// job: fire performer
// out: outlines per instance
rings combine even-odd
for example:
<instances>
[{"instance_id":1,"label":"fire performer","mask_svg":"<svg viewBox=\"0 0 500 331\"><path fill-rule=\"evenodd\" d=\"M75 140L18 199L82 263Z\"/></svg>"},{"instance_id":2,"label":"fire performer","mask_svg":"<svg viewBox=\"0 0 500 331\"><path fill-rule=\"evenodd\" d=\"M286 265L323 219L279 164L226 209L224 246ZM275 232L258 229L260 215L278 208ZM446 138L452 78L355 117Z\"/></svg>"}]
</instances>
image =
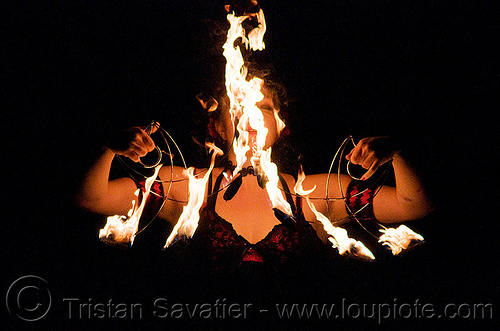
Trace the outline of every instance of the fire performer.
<instances>
[{"instance_id":1,"label":"fire performer","mask_svg":"<svg viewBox=\"0 0 500 331\"><path fill-rule=\"evenodd\" d=\"M361 139L345 157L351 164L359 165L368 171L358 180L340 173L309 175L298 184L292 174L271 174L275 166L267 159L284 126L279 116L280 106L278 95L271 85L260 79L250 80L245 69L243 82L252 83L248 90L235 90L236 83L226 84L226 91L234 93L233 100L226 94L216 99L199 96L199 100L210 113L208 132L210 137L224 152L219 165L214 167L215 155L223 153L215 149L210 170L167 166L159 169L157 181L148 185L148 208L154 210L158 217L172 224L173 231L166 245L178 250L180 246L197 265L210 273L227 276L236 276L257 270L261 273L278 273L297 263L308 261L311 256L328 255L332 249L325 244L329 239L337 251L368 259L374 258L363 244L349 238L335 226L352 219L361 220L372 219L384 224L395 223L422 218L434 209L417 173L387 137L372 137ZM149 153L161 153L150 135L160 128L159 123L153 123L149 128L134 127L117 135L117 139L103 148L102 152L84 178L78 200L83 208L105 215L126 215L130 210L131 202L138 206L142 201L141 194L134 194L138 188L144 190L145 184L127 177L110 180L110 170L116 154L138 163ZM395 187L386 186L374 187L366 184L377 169L391 161L395 178ZM394 254L408 246L394 239L412 233L407 227L398 232L386 228L384 241ZM132 236L123 236L122 240L131 243L136 234L132 232ZM260 110L258 116L252 118L249 111ZM117 240L117 236L104 234L106 239ZM191 184L198 180L201 184L195 189ZM234 102L242 106L234 112ZM246 97L256 95L251 103ZM193 238L181 240L182 235ZM295 187L296 195L289 190Z\"/></svg>"},{"instance_id":2,"label":"fire performer","mask_svg":"<svg viewBox=\"0 0 500 331\"><path fill-rule=\"evenodd\" d=\"M417 173L402 155L401 151L391 148L388 137L371 137L362 139L345 157L353 164L360 165L367 170L361 181L353 180L349 175L325 174L308 175L303 183L306 188L317 186L316 193L310 198L325 199L321 192L325 192L327 179L333 183L341 182L342 193L337 185L328 185L328 196L334 197L345 196L351 206L370 203L362 212L365 218L373 218L383 223L395 223L422 218L434 209ZM288 227L277 219L267 193L260 186L249 158L243 165L243 170L235 177L240 179L239 188L235 189L236 181L228 180L233 174L236 157L234 149L228 148L225 166L214 168L207 188L205 205L201 213L213 220L207 222L207 229L220 246L240 246L237 256L244 252L254 254L253 259L260 260L257 246L265 244L272 238L280 237L283 242L289 244L299 227ZM115 155L122 155L137 163L147 154L155 151L155 143L145 128L134 127L118 135L119 140L103 148L102 153L85 176L79 196L79 204L90 211L106 215L126 215L132 202L140 199L133 194L141 184L127 177L109 180L111 165ZM183 167L174 167L172 173L170 167L162 167L158 173L163 185L154 185L159 192L170 192L158 216L174 225L179 218L188 199L187 176ZM382 165L392 160L394 171L396 187L382 186L374 198L374 190L369 190L359 197L353 193ZM216 141L224 142L229 146L234 135L234 127L226 110L218 109L213 112L209 132ZM265 98L257 105L263 110L265 127L269 130L264 146L271 147L279 136L274 115L275 105L273 98L265 93ZM334 221L350 219L343 203L332 200L316 203L317 210ZM294 202L291 194L285 194L296 215L301 214L315 226L315 216L309 208L300 208L300 198ZM280 189L287 193L296 184L293 175L280 174ZM247 127L250 138L256 134L252 127ZM194 174L203 174L205 169L197 169ZM198 231L206 221L202 217ZM324 238L324 234L318 226L319 236ZM220 109L226 104L221 101ZM278 245L275 252L281 252ZM243 260L250 257L243 254Z\"/></svg>"}]
</instances>

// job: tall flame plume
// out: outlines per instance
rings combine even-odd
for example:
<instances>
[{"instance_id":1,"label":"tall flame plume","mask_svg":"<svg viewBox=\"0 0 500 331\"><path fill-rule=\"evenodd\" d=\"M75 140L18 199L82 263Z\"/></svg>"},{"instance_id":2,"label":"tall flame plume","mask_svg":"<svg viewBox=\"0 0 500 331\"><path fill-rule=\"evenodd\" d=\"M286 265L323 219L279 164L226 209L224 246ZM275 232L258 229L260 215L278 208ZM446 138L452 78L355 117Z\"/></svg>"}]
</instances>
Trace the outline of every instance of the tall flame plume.
<instances>
[{"instance_id":1,"label":"tall flame plume","mask_svg":"<svg viewBox=\"0 0 500 331\"><path fill-rule=\"evenodd\" d=\"M265 149L266 139L268 132L264 122L264 116L257 104L265 98L262 89L265 83L261 78L255 77L248 79L248 69L245 64L238 41L242 45L253 50L261 50L265 48L263 37L266 30L266 24L262 8L256 15L252 15L257 21L258 25L246 35L241 23L252 16L236 16L232 14L228 14L227 18L230 23L223 54L226 59L225 79L226 83L226 91L230 101L230 112L232 123L236 128L237 134L233 141L233 149L235 153L237 165L233 173L233 177L241 170L248 159L247 153L251 153L250 160L258 177L262 179L262 183L265 187L272 203L273 207L292 217L291 207L278 188L279 178L276 166L271 160L271 147ZM274 108L274 116L279 132L283 129L285 125Z\"/></svg>"}]
</instances>

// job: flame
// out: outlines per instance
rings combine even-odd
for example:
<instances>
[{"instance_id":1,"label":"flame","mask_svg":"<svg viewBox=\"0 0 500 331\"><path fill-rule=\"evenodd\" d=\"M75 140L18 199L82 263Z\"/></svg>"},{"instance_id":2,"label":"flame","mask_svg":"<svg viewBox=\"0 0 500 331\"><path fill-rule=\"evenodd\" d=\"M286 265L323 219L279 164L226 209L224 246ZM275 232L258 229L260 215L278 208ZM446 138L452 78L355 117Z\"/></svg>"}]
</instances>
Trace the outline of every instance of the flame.
<instances>
[{"instance_id":1,"label":"flame","mask_svg":"<svg viewBox=\"0 0 500 331\"><path fill-rule=\"evenodd\" d=\"M256 50L262 50L265 48L265 44L263 41L263 37L266 31L266 24L264 14L261 8L257 14L257 16L258 26L251 31L249 32L248 37L250 44L251 49L255 51Z\"/></svg>"},{"instance_id":2,"label":"flame","mask_svg":"<svg viewBox=\"0 0 500 331\"><path fill-rule=\"evenodd\" d=\"M218 106L218 102L213 97L204 95L203 93L199 93L196 97L199 102L200 102L201 106L209 112L212 112L216 110Z\"/></svg>"},{"instance_id":3,"label":"flame","mask_svg":"<svg viewBox=\"0 0 500 331\"><path fill-rule=\"evenodd\" d=\"M212 155L210 167L203 177L197 178L194 173L195 168L191 167L186 170L186 174L188 178L189 199L187 204L184 208L177 222L168 238L164 247L165 248L169 247L176 239L183 237L191 238L196 230L197 228L200 217L199 212L204 200L207 183L215 164L215 159L217 155L221 155L224 153L212 143L206 143L206 146L212 151Z\"/></svg>"},{"instance_id":4,"label":"flame","mask_svg":"<svg viewBox=\"0 0 500 331\"><path fill-rule=\"evenodd\" d=\"M260 157L261 166L266 177L267 177L268 181L265 187L269 197L272 203L272 207L279 210L288 215L293 215L290 204L286 201L281 191L278 186L279 179L277 166L271 160L271 148L267 149L269 150L263 152L261 159Z\"/></svg>"},{"instance_id":5,"label":"flame","mask_svg":"<svg viewBox=\"0 0 500 331\"><path fill-rule=\"evenodd\" d=\"M294 188L295 193L305 197L307 203L311 210L316 216L317 220L321 222L325 230L330 237L328 238L334 248L338 249L339 254L343 255L345 252L360 258L370 260L374 260L375 258L371 251L361 242L349 237L346 230L342 228L333 226L327 217L321 213L317 211L314 204L310 200L309 196L316 188L316 186L309 190L304 190L302 184L306 177L301 166L300 167L296 184Z\"/></svg>"},{"instance_id":6,"label":"flame","mask_svg":"<svg viewBox=\"0 0 500 331\"><path fill-rule=\"evenodd\" d=\"M132 199L132 207L126 216L122 215L116 215L108 217L105 227L99 231L99 238L107 243L121 245L129 244L132 245L138 228L139 222L152 186L158 175L160 169L162 165L160 165L155 168L155 173L145 181L145 192L139 206L136 206L136 201ZM134 194L139 197L140 189L137 189Z\"/></svg>"},{"instance_id":7,"label":"flame","mask_svg":"<svg viewBox=\"0 0 500 331\"><path fill-rule=\"evenodd\" d=\"M281 132L285 127L286 126L282 119L280 118L277 110L275 108L274 111L274 117L276 121L277 125L277 131L279 135Z\"/></svg>"},{"instance_id":8,"label":"flame","mask_svg":"<svg viewBox=\"0 0 500 331\"><path fill-rule=\"evenodd\" d=\"M263 39L266 29L266 25L263 11L260 9L256 16L259 25L248 33L248 39L245 35L245 31L242 26L242 22L251 16L242 16L238 17L232 14L228 14L227 18L230 23L223 54L226 59L225 79L226 83L226 91L230 101L230 113L232 122L238 132L233 141L233 150L236 156L236 167L233 172L233 177L241 170L248 159L247 154L251 151L251 162L258 176L261 180L260 184L264 185L274 208L278 209L289 216L293 216L290 205L284 198L278 187L279 179L277 167L271 160L271 148L265 149L266 139L268 130L265 126L263 113L256 104L264 99L264 95L261 91L264 82L261 78L255 77L247 80L247 69L239 46L234 44L240 39L243 46L249 47L253 50L261 50L265 48ZM285 126L284 122L278 117L278 112L274 108L274 115L279 133Z\"/></svg>"},{"instance_id":9,"label":"flame","mask_svg":"<svg viewBox=\"0 0 500 331\"><path fill-rule=\"evenodd\" d=\"M403 249L407 249L412 243L424 241L424 237L417 233L416 233L406 226L401 224L398 228L391 228L379 230L384 234L380 237L379 241L381 244L390 248L393 255L399 254Z\"/></svg>"}]
</instances>

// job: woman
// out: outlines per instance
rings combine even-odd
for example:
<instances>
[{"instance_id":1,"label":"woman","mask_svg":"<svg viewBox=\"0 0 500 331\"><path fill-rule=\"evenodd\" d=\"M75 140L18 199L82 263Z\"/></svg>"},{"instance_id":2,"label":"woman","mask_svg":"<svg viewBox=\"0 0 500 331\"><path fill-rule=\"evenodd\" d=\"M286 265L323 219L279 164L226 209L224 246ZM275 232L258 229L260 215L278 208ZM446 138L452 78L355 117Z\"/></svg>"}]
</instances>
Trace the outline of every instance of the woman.
<instances>
[{"instance_id":1,"label":"woman","mask_svg":"<svg viewBox=\"0 0 500 331\"><path fill-rule=\"evenodd\" d=\"M324 243L328 237L311 208L299 198L295 199L289 189L295 186L294 176L280 173L280 187L292 208L295 221L289 222L273 210L268 195L251 171L249 157L243 167L240 188L235 188L228 180L237 161L233 148L228 148L224 165L213 170L208 185L198 227L190 244L179 250L187 251L211 272L224 275L239 273L249 265L260 270L263 265L267 271L309 260L311 255L328 254L333 250ZM303 183L304 189L317 188L310 196L318 212L326 216L336 225L350 219L349 210L361 210L357 218L377 220L382 223L393 223L422 218L434 209L419 177L398 149L392 148L388 137L372 137L362 139L346 156L346 160L367 170L359 182L346 175L329 174L328 197L346 197L347 209L343 199L324 200L327 184L328 174L308 175ZM120 135L119 143L106 146L83 180L78 202L83 208L105 215L126 215L131 206L131 201L140 200L134 193L141 184L127 177L109 180L111 165L116 154L129 158L134 162L140 162L141 158L155 150L155 143L144 128L133 127ZM153 195L151 205L163 206L157 216L175 226L188 199L187 177L182 167L163 167L158 174L163 184L156 187L159 196L168 191L168 199L164 201ZM274 94L264 88L264 99L256 104L263 112L265 126L268 130L264 149L271 147L279 137ZM218 111L214 112L211 130L213 136L229 145L235 134L234 125L222 101ZM391 160L395 176L395 187L382 186L378 192L375 188L361 189L378 168ZM255 131L248 125L250 144L254 143ZM194 173L203 173L205 169L199 169ZM352 192L363 192L362 196Z\"/></svg>"}]
</instances>

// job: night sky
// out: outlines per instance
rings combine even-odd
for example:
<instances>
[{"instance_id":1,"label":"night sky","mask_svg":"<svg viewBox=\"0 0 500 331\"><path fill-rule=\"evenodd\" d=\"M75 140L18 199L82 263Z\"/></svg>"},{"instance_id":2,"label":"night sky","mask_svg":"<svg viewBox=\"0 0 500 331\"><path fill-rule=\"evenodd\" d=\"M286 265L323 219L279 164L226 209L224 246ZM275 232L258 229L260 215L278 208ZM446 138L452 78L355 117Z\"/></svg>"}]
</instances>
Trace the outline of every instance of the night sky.
<instances>
[{"instance_id":1,"label":"night sky","mask_svg":"<svg viewBox=\"0 0 500 331\"><path fill-rule=\"evenodd\" d=\"M498 226L495 153L499 149L495 114L498 83L497 23L492 1L398 1L386 0L356 1L263 1L259 2L267 18L266 49L251 58L270 71L269 77L287 87L288 121L295 146L307 172L326 172L337 148L348 134L358 140L366 136L389 135L400 141L423 177L436 203L436 211L421 221L409 224L426 238L426 244L395 259L369 265L349 260L335 266L345 277L341 283L328 284L318 302L348 300L363 302L423 301L438 304L459 303L494 303L498 300L496 235ZM196 302L196 296L182 297L183 280L171 278L163 251L141 256L137 252L116 249L99 242L97 235L106 218L79 210L72 202L80 179L110 131L156 120L172 135L190 160L191 132L196 129L196 95L210 85L221 83L224 67L221 51L226 25L223 1L175 1L5 1L0 5L2 32L1 42L2 139L4 156L2 214L3 251L0 293L6 293L13 281L24 275L36 275L46 280L52 296L52 308L44 319L30 324L9 315L4 304L0 308L7 315L0 323L20 328L46 324L58 328L82 329L116 325L130 326L122 321L69 320L65 298L79 298L83 301L147 302L170 294L182 302ZM158 323L165 328L174 325L172 321L151 321L145 318L132 326L148 330ZM470 319L439 321L459 326L486 322ZM485 327L498 326L498 305L494 305L495 321L487 320ZM426 320L391 320L392 325L401 322L423 324ZM297 326L289 321L275 325L275 329ZM308 292L303 301L314 302L316 297ZM327 276L318 277L326 284Z\"/></svg>"}]
</instances>

